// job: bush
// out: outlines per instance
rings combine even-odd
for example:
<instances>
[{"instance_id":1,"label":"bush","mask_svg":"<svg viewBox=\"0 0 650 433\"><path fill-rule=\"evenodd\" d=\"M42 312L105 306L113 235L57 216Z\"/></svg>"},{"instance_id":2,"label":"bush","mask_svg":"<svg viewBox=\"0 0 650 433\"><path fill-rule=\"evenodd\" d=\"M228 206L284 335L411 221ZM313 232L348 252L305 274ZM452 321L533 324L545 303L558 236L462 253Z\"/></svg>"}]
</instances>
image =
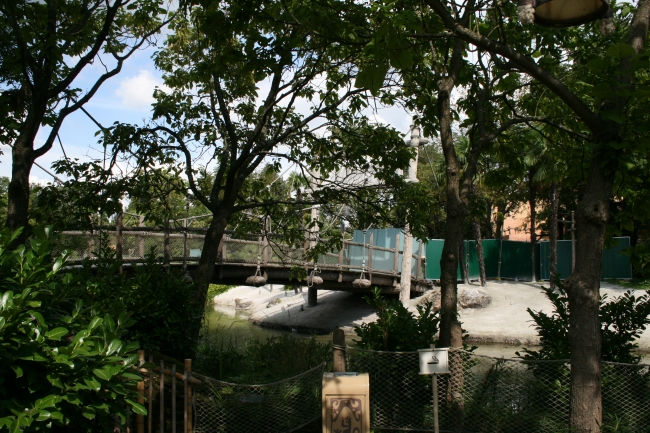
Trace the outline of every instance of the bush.
<instances>
[{"instance_id":1,"label":"bush","mask_svg":"<svg viewBox=\"0 0 650 433\"><path fill-rule=\"evenodd\" d=\"M267 383L277 381L300 374L317 366L323 362L331 362L331 350L329 344L320 342L313 336L309 338L299 338L288 335L282 335L277 337L270 337L263 341L252 341L242 349L238 349L232 341L226 341L216 338L205 338L199 347L195 364L195 369L207 375L217 379L239 383Z\"/></svg>"},{"instance_id":2,"label":"bush","mask_svg":"<svg viewBox=\"0 0 650 433\"><path fill-rule=\"evenodd\" d=\"M620 296L608 301L606 295L601 297L599 313L602 333L602 360L625 363L638 363L641 358L633 352L638 347L635 342L650 322L650 296L644 295L637 298L629 291ZM541 311L527 310L533 319L540 339L541 349L537 351L523 348L524 355L516 354L525 359L542 359L546 360L570 358L569 333L569 321L568 300L562 281L556 281L557 291L549 288L544 288L546 295L555 308L550 316Z\"/></svg>"},{"instance_id":3,"label":"bush","mask_svg":"<svg viewBox=\"0 0 650 433\"><path fill-rule=\"evenodd\" d=\"M188 282L180 271L166 269L157 259L153 251L146 256L144 264L132 267L132 274L118 272L121 263L114 258L114 252L110 247L108 242L101 242L105 246L100 252L96 260L87 260L77 273L80 281L84 281L85 290L80 291L85 300L103 314L117 315L125 311L133 311L134 324L130 330L129 338L139 341L141 348L178 359L193 357L196 349L198 334L195 330L204 314L204 306L199 302L193 302L194 286Z\"/></svg>"},{"instance_id":4,"label":"bush","mask_svg":"<svg viewBox=\"0 0 650 433\"><path fill-rule=\"evenodd\" d=\"M437 333L440 319L438 312L434 311L432 302L428 302L421 306L417 305L418 317L409 311L397 300L389 300L382 296L380 289L374 288L372 297L364 297L379 317L375 322L366 323L354 328L355 332L361 339L355 341L359 347L370 350L393 351L415 351L419 349L427 348L432 344Z\"/></svg>"},{"instance_id":5,"label":"bush","mask_svg":"<svg viewBox=\"0 0 650 433\"><path fill-rule=\"evenodd\" d=\"M52 263L47 230L38 230L28 246L21 246L10 252L8 246L20 232L11 233L6 229L0 233L0 279L3 291L0 300L0 429L5 428L12 432L53 431L79 432L112 431L114 426L123 424L128 410L145 413L144 408L136 403L135 382L141 379L131 368L139 359L135 353L138 343L126 343L123 339L126 329L134 323L129 314L121 312L116 320L110 315L99 316L92 306L84 308L84 301L77 296L81 282L60 271L66 256L58 256Z\"/></svg>"}]
</instances>

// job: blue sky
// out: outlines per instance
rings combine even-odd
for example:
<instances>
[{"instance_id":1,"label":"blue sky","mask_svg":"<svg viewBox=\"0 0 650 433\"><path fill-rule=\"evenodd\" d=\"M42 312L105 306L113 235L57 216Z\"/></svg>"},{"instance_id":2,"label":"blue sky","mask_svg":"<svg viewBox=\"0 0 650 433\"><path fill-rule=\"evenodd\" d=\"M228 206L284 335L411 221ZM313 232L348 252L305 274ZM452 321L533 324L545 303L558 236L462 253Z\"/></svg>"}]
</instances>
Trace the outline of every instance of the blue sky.
<instances>
[{"instance_id":1,"label":"blue sky","mask_svg":"<svg viewBox=\"0 0 650 433\"><path fill-rule=\"evenodd\" d=\"M104 126L109 126L116 122L124 122L134 124L141 124L149 118L154 88L163 86L161 74L155 67L151 57L158 48L150 47L136 53L126 61L120 74L105 83L90 102L85 105L86 110ZM103 150L95 134L99 128L80 110L66 118L60 131L60 135L66 155L70 158L85 160L102 159ZM387 123L406 133L410 123L410 117L403 109L395 107L381 109L375 113L370 112L366 114L380 122ZM83 70L74 85L84 90L91 87L102 70L99 61ZM51 150L35 162L51 171L52 163L63 158L63 152L57 141ZM0 158L0 176L11 177L11 149L7 146L1 146L3 154ZM36 183L45 183L53 181L52 177L35 165L31 171L30 181ZM35 145L40 146L47 136L48 130L40 129Z\"/></svg>"}]
</instances>

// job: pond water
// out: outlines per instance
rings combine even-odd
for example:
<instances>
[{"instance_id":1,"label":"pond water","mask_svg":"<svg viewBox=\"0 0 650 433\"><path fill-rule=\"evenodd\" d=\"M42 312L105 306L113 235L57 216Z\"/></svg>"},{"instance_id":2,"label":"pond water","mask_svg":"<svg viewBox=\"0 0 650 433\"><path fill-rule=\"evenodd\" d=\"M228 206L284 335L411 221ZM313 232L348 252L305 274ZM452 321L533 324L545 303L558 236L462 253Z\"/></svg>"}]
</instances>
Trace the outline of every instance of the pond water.
<instances>
[{"instance_id":1,"label":"pond water","mask_svg":"<svg viewBox=\"0 0 650 433\"><path fill-rule=\"evenodd\" d=\"M248 315L243 311L220 305L216 305L206 310L206 322L203 329L207 332L208 336L213 336L225 342L231 342L238 347L244 347L248 341L255 340L264 340L269 337L287 334L291 334L299 338L307 338L311 335L301 333L262 327L252 324L248 319ZM483 344L474 352L483 355L497 357L515 357L515 352L521 350L520 346L507 345L503 344ZM332 334L316 335L317 340L325 342L331 342L332 338Z\"/></svg>"}]
</instances>

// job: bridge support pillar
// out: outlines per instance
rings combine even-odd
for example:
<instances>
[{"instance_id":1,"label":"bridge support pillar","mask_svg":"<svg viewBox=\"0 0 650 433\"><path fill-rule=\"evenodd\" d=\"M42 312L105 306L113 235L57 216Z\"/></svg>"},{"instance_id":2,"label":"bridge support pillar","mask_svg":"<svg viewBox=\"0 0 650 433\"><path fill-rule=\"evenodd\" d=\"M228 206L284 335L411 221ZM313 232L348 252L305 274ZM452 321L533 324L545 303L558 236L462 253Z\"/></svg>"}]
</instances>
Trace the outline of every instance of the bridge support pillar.
<instances>
[{"instance_id":1,"label":"bridge support pillar","mask_svg":"<svg viewBox=\"0 0 650 433\"><path fill-rule=\"evenodd\" d=\"M317 288L314 286L310 287L308 287L308 307L315 307L317 304Z\"/></svg>"}]
</instances>

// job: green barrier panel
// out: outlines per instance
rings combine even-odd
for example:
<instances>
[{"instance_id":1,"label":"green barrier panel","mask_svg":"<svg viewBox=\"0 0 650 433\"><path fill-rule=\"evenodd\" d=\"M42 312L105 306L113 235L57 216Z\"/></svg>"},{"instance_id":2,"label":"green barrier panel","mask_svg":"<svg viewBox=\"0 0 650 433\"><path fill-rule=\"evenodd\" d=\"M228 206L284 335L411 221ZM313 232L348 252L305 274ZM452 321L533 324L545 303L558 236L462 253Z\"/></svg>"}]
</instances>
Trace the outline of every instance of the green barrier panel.
<instances>
[{"instance_id":1,"label":"green barrier panel","mask_svg":"<svg viewBox=\"0 0 650 433\"><path fill-rule=\"evenodd\" d=\"M502 240L501 270L501 278L511 279L532 280L532 275L531 250L529 242L523 242L507 240Z\"/></svg>"},{"instance_id":2,"label":"green barrier panel","mask_svg":"<svg viewBox=\"0 0 650 433\"><path fill-rule=\"evenodd\" d=\"M557 271L561 279L568 277L571 273L572 261L572 249L570 240L559 240L557 244L557 254L558 258L557 265ZM542 241L539 243L540 247L540 253L539 257L540 267L539 279L546 280L550 279L550 241Z\"/></svg>"},{"instance_id":3,"label":"green barrier panel","mask_svg":"<svg viewBox=\"0 0 650 433\"><path fill-rule=\"evenodd\" d=\"M622 254L623 250L630 247L630 237L619 237L614 239L616 243L603 251L603 263L601 275L601 279L609 279L613 278L620 279L632 279L632 269L630 263L630 256Z\"/></svg>"},{"instance_id":4,"label":"green barrier panel","mask_svg":"<svg viewBox=\"0 0 650 433\"><path fill-rule=\"evenodd\" d=\"M432 280L440 280L441 272L440 261L444 244L444 240L434 239L428 239L426 245L426 257L425 278ZM458 280L462 280L461 268L459 263L457 274Z\"/></svg>"}]
</instances>

